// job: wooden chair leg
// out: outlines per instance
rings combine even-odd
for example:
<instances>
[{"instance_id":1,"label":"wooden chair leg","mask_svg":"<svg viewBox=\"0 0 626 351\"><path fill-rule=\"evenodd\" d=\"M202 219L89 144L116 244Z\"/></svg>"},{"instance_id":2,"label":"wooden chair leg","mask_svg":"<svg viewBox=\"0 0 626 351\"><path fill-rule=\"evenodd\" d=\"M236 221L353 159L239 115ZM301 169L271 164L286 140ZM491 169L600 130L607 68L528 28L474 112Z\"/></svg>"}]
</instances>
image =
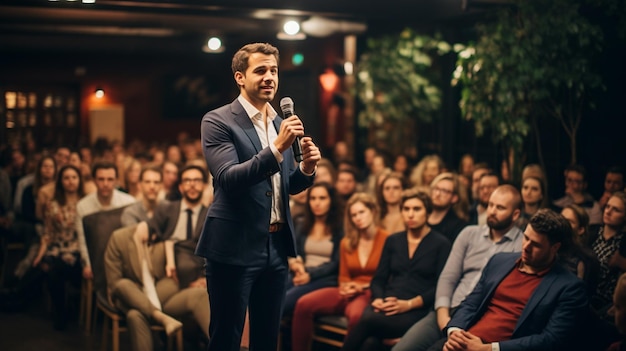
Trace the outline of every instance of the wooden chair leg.
<instances>
[{"instance_id":1,"label":"wooden chair leg","mask_svg":"<svg viewBox=\"0 0 626 351\"><path fill-rule=\"evenodd\" d=\"M119 338L120 334L119 321L115 320L114 320L112 324L112 351L119 351Z\"/></svg>"},{"instance_id":2,"label":"wooden chair leg","mask_svg":"<svg viewBox=\"0 0 626 351\"><path fill-rule=\"evenodd\" d=\"M102 340L102 342L101 347L102 351L107 351L107 346L109 334L108 336L108 327L107 325L108 323L106 314L103 319Z\"/></svg>"}]
</instances>

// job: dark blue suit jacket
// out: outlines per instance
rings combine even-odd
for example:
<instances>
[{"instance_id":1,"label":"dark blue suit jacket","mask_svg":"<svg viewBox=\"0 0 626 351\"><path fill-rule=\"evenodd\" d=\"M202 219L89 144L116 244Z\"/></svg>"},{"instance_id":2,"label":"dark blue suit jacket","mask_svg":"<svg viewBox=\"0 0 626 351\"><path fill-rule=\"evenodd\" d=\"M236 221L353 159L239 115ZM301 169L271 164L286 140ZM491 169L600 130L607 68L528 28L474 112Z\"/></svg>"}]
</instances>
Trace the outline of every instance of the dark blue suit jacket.
<instances>
[{"instance_id":1,"label":"dark blue suit jacket","mask_svg":"<svg viewBox=\"0 0 626 351\"><path fill-rule=\"evenodd\" d=\"M205 157L214 182L214 199L209 209L202 233L196 249L196 254L211 260L228 264L247 266L262 264L267 260L267 244L269 235L280 235L287 255L296 256L294 229L289 208L289 194L299 193L312 184L314 177L304 175L294 161L294 157L291 148L283 152L283 162L279 164L269 147L261 148L261 142L253 125L242 105L236 100L229 104L209 112L203 118L201 124L201 134ZM281 172L282 181L281 192L286 229L279 233L268 233L272 198L271 176L277 172ZM281 117L276 117L274 125L278 133Z\"/></svg>"},{"instance_id":2,"label":"dark blue suit jacket","mask_svg":"<svg viewBox=\"0 0 626 351\"><path fill-rule=\"evenodd\" d=\"M532 295L524 308L513 333L511 340L500 341L500 350L504 351L515 350L571 350L572 344L581 323L580 317L585 314L588 304L584 283L571 273L556 263L544 277ZM502 281L516 265L516 260L520 258L520 253L500 253L493 256L487 264L477 285L473 291L459 306L453 315L447 327L456 327L467 330L481 318L487 307L495 290Z\"/></svg>"}]
</instances>

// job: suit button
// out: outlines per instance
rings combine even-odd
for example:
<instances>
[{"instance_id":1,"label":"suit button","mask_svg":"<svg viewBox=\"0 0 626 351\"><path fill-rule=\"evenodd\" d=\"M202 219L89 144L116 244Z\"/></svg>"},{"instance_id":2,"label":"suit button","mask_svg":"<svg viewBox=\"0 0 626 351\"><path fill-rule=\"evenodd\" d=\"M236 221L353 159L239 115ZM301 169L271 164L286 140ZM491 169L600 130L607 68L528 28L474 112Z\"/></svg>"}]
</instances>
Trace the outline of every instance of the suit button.
<instances>
[{"instance_id":1,"label":"suit button","mask_svg":"<svg viewBox=\"0 0 626 351\"><path fill-rule=\"evenodd\" d=\"M266 194L267 197L271 197L272 196L272 192L271 191L267 191Z\"/></svg>"}]
</instances>

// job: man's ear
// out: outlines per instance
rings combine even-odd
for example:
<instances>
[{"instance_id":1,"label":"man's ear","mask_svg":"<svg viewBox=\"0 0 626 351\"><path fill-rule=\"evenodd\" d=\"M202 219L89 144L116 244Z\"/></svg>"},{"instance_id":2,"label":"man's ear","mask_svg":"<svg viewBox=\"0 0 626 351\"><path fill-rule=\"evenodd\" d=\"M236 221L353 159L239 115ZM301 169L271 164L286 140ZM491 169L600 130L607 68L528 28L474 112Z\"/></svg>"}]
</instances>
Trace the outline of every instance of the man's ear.
<instances>
[{"instance_id":1,"label":"man's ear","mask_svg":"<svg viewBox=\"0 0 626 351\"><path fill-rule=\"evenodd\" d=\"M238 86L243 86L244 84L245 75L241 72L240 71L236 71L234 75L234 78Z\"/></svg>"},{"instance_id":2,"label":"man's ear","mask_svg":"<svg viewBox=\"0 0 626 351\"><path fill-rule=\"evenodd\" d=\"M454 205L459 201L459 198L457 194L453 194L451 201L451 204Z\"/></svg>"}]
</instances>

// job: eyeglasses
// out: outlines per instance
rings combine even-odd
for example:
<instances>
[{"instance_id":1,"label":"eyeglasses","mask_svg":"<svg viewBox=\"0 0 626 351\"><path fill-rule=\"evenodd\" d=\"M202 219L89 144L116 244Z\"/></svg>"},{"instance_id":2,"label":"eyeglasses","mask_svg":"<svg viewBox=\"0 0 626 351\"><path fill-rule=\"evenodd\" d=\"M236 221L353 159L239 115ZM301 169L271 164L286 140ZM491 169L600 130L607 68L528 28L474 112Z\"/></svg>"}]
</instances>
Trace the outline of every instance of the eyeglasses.
<instances>
[{"instance_id":1,"label":"eyeglasses","mask_svg":"<svg viewBox=\"0 0 626 351\"><path fill-rule=\"evenodd\" d=\"M443 193L441 194L449 195L453 194L453 190L450 190L437 187L432 187L431 190L433 193L438 192Z\"/></svg>"},{"instance_id":2,"label":"eyeglasses","mask_svg":"<svg viewBox=\"0 0 626 351\"><path fill-rule=\"evenodd\" d=\"M181 183L185 185L193 185L197 184L204 183L204 180L201 178L185 178L181 180Z\"/></svg>"}]
</instances>

